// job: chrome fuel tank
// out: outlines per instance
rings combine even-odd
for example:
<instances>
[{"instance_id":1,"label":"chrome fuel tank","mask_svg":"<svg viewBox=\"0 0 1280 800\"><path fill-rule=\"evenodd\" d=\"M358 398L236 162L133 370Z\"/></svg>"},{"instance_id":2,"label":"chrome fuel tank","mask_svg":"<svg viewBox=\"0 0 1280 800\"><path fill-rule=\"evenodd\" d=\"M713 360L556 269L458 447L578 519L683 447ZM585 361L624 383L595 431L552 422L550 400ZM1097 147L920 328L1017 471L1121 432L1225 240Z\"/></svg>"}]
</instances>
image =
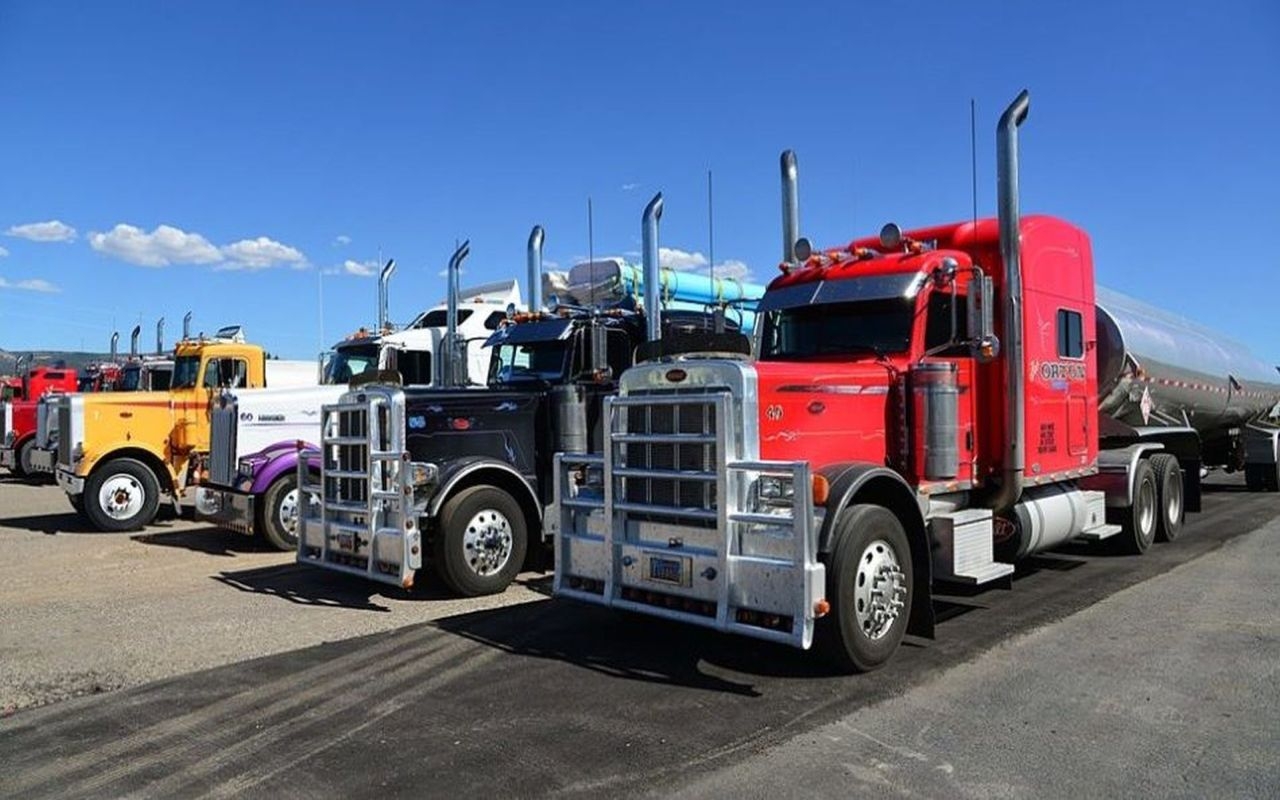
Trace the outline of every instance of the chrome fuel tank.
<instances>
[{"instance_id":1,"label":"chrome fuel tank","mask_svg":"<svg viewBox=\"0 0 1280 800\"><path fill-rule=\"evenodd\" d=\"M1188 425L1207 435L1269 415L1280 400L1280 377L1274 368L1252 354L1245 345L1189 320L1100 286L1097 290L1097 315L1099 402L1101 412L1130 426Z\"/></svg>"}]
</instances>

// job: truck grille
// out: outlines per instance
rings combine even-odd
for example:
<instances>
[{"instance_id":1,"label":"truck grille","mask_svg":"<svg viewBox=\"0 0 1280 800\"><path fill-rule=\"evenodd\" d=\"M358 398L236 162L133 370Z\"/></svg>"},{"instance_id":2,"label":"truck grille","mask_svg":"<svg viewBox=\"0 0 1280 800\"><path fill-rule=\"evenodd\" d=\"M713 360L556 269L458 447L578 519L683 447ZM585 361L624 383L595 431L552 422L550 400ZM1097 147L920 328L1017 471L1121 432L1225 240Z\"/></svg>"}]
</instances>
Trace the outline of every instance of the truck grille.
<instances>
[{"instance_id":1,"label":"truck grille","mask_svg":"<svg viewBox=\"0 0 1280 800\"><path fill-rule=\"evenodd\" d=\"M624 476L621 494L628 504L717 512L717 397L702 390L685 394L671 391L631 394L632 399L653 395L657 403L632 405L623 409L622 441L615 450L613 467L621 469Z\"/></svg>"},{"instance_id":2,"label":"truck grille","mask_svg":"<svg viewBox=\"0 0 1280 800\"><path fill-rule=\"evenodd\" d=\"M37 408L36 420L37 426L35 443L37 447L46 448L50 441L50 429L53 427L49 418L51 407L50 403L43 400L38 403ZM0 439L3 439L3 431L0 431Z\"/></svg>"},{"instance_id":3,"label":"truck grille","mask_svg":"<svg viewBox=\"0 0 1280 800\"><path fill-rule=\"evenodd\" d=\"M336 411L337 435L338 443L329 445L325 448L324 481L324 495L326 500L348 503L365 504L369 501L370 480L378 477L369 473L370 461L369 457L370 431L369 409L367 405ZM387 432L387 406L379 404L374 407L380 418L377 430Z\"/></svg>"},{"instance_id":4,"label":"truck grille","mask_svg":"<svg viewBox=\"0 0 1280 800\"><path fill-rule=\"evenodd\" d=\"M7 417L8 403L6 402L0 405L0 442L3 442L8 432L7 429Z\"/></svg>"},{"instance_id":5,"label":"truck grille","mask_svg":"<svg viewBox=\"0 0 1280 800\"><path fill-rule=\"evenodd\" d=\"M57 426L59 431L58 442L58 463L73 468L72 455L73 444L72 421L72 411L70 398L65 397L58 399Z\"/></svg>"},{"instance_id":6,"label":"truck grille","mask_svg":"<svg viewBox=\"0 0 1280 800\"><path fill-rule=\"evenodd\" d=\"M211 431L209 463L209 479L212 484L229 487L234 485L238 469L237 445L238 405L235 401L228 401L221 407L215 407L211 414Z\"/></svg>"}]
</instances>

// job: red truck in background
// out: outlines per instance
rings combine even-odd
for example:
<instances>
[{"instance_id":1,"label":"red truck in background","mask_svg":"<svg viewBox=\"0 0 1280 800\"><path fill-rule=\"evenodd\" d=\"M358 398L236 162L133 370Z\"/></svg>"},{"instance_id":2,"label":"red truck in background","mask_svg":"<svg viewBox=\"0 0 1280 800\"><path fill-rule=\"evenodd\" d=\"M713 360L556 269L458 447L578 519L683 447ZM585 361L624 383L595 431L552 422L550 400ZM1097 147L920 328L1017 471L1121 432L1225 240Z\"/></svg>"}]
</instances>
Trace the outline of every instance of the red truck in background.
<instances>
[{"instance_id":1,"label":"red truck in background","mask_svg":"<svg viewBox=\"0 0 1280 800\"><path fill-rule=\"evenodd\" d=\"M1244 470L1249 490L1280 490L1280 427L1270 415L1280 396L1274 371L1240 344L1172 314L1095 286L1091 244L1085 231L1052 216L1021 216L1018 201L1018 130L1030 107L1026 91L1005 110L997 129L998 217L904 231L887 224L879 235L818 253L798 235L794 157L784 153L784 274L774 280L757 306L755 359L664 357L627 369L606 405L602 441L593 453L559 453L553 511L556 545L556 595L804 648L816 645L849 672L874 669L890 659L907 632L932 637L934 585L1007 582L1018 558L1075 540L1106 541L1133 555L1179 535L1186 511L1199 511L1202 469Z\"/></svg>"},{"instance_id":2,"label":"red truck in background","mask_svg":"<svg viewBox=\"0 0 1280 800\"><path fill-rule=\"evenodd\" d=\"M76 370L60 366L30 366L30 356L19 357L15 370L22 382L13 399L4 402L0 415L0 465L6 467L20 477L27 478L30 474L30 456L35 444L37 408L39 398L53 392L75 393L79 388L79 376Z\"/></svg>"}]
</instances>

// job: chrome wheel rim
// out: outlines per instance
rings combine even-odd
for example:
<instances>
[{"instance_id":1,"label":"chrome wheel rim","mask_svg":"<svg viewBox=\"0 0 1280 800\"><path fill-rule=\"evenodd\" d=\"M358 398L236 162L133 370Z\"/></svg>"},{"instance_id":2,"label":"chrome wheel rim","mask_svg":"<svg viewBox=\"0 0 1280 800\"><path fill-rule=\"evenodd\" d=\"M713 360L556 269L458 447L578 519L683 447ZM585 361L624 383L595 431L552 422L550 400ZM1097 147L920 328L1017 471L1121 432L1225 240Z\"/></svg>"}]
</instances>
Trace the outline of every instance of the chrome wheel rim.
<instances>
[{"instance_id":1,"label":"chrome wheel rim","mask_svg":"<svg viewBox=\"0 0 1280 800\"><path fill-rule=\"evenodd\" d=\"M111 519L124 520L137 515L142 509L146 501L145 491L142 485L134 476L127 474L117 474L111 476L104 481L100 489L98 498L100 507Z\"/></svg>"},{"instance_id":2,"label":"chrome wheel rim","mask_svg":"<svg viewBox=\"0 0 1280 800\"><path fill-rule=\"evenodd\" d=\"M283 531L291 537L296 537L299 510L298 495L298 489L294 488L285 494L280 503L277 512L277 519Z\"/></svg>"},{"instance_id":3,"label":"chrome wheel rim","mask_svg":"<svg viewBox=\"0 0 1280 800\"><path fill-rule=\"evenodd\" d=\"M1138 512L1138 523L1140 535L1145 539L1154 533L1156 517L1157 500L1154 482L1144 482L1139 489L1138 501L1139 505Z\"/></svg>"},{"instance_id":4,"label":"chrome wheel rim","mask_svg":"<svg viewBox=\"0 0 1280 800\"><path fill-rule=\"evenodd\" d=\"M906 579L894 548L885 540L875 540L865 548L859 560L854 585L855 617L859 629L869 640L878 640L887 634L903 611L907 592Z\"/></svg>"},{"instance_id":5,"label":"chrome wheel rim","mask_svg":"<svg viewBox=\"0 0 1280 800\"><path fill-rule=\"evenodd\" d=\"M1181 518L1182 494L1182 482L1175 477L1166 488L1167 512L1169 515L1169 521L1176 524Z\"/></svg>"},{"instance_id":6,"label":"chrome wheel rim","mask_svg":"<svg viewBox=\"0 0 1280 800\"><path fill-rule=\"evenodd\" d=\"M510 523L506 516L496 509L482 509L473 516L464 529L463 536L464 558L469 568L479 576L486 577L500 572L510 560L513 548L514 539Z\"/></svg>"}]
</instances>

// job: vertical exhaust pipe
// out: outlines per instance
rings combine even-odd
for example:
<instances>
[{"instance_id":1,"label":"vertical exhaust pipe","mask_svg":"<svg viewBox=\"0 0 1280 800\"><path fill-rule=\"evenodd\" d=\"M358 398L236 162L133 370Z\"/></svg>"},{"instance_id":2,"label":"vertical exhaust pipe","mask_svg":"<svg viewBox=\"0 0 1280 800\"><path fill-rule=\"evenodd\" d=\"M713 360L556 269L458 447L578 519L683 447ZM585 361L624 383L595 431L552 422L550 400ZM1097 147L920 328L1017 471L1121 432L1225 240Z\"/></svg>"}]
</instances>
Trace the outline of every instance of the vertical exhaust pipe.
<instances>
[{"instance_id":1,"label":"vertical exhaust pipe","mask_svg":"<svg viewBox=\"0 0 1280 800\"><path fill-rule=\"evenodd\" d=\"M543 306L542 295L542 255L545 232L541 225L535 225L530 233L527 246L528 294L528 308L534 312L541 311Z\"/></svg>"},{"instance_id":2,"label":"vertical exhaust pipe","mask_svg":"<svg viewBox=\"0 0 1280 800\"><path fill-rule=\"evenodd\" d=\"M190 310L183 316L183 326L182 337L184 341L190 338L190 324L193 314Z\"/></svg>"},{"instance_id":3,"label":"vertical exhaust pipe","mask_svg":"<svg viewBox=\"0 0 1280 800\"><path fill-rule=\"evenodd\" d=\"M997 196L1000 252L1004 265L1004 343L1006 399L1006 429L1004 435L1004 473L1002 483L991 504L997 512L1005 511L1020 499L1023 486L1025 454L1025 358L1023 336L1022 282L1020 256L1019 155L1018 130L1029 113L1029 93L1024 89L1001 115L997 128Z\"/></svg>"},{"instance_id":4,"label":"vertical exhaust pipe","mask_svg":"<svg viewBox=\"0 0 1280 800\"><path fill-rule=\"evenodd\" d=\"M130 358L136 358L139 356L139 340L141 329L141 325L136 325L131 333L130 344Z\"/></svg>"},{"instance_id":5,"label":"vertical exhaust pipe","mask_svg":"<svg viewBox=\"0 0 1280 800\"><path fill-rule=\"evenodd\" d=\"M659 223L663 210L663 197L660 191L650 201L644 209L642 220L642 264L644 289L644 309L646 317L646 332L648 341L657 341L661 339L661 278L658 239Z\"/></svg>"},{"instance_id":6,"label":"vertical exhaust pipe","mask_svg":"<svg viewBox=\"0 0 1280 800\"><path fill-rule=\"evenodd\" d=\"M160 317L157 323L156 330L156 354L163 354L164 350L164 339L165 317Z\"/></svg>"},{"instance_id":7,"label":"vertical exhaust pipe","mask_svg":"<svg viewBox=\"0 0 1280 800\"><path fill-rule=\"evenodd\" d=\"M389 259L382 269L378 280L378 300L377 333L382 334L388 332L389 318L389 282L396 267L395 259Z\"/></svg>"},{"instance_id":8,"label":"vertical exhaust pipe","mask_svg":"<svg viewBox=\"0 0 1280 800\"><path fill-rule=\"evenodd\" d=\"M787 263L795 263L795 245L800 236L798 213L798 173L797 160L794 151L787 149L781 154L780 161L782 200L782 217L783 261Z\"/></svg>"},{"instance_id":9,"label":"vertical exhaust pipe","mask_svg":"<svg viewBox=\"0 0 1280 800\"><path fill-rule=\"evenodd\" d=\"M112 334L110 342L110 359L112 363L116 363L118 359L118 352L119 332L117 331Z\"/></svg>"},{"instance_id":10,"label":"vertical exhaust pipe","mask_svg":"<svg viewBox=\"0 0 1280 800\"><path fill-rule=\"evenodd\" d=\"M461 341L457 329L458 308L460 297L460 276L461 264L469 254L469 239L457 247L450 260L447 275L447 328L445 348L446 362L444 366L443 379L444 385L453 387L466 385L465 343Z\"/></svg>"}]
</instances>

